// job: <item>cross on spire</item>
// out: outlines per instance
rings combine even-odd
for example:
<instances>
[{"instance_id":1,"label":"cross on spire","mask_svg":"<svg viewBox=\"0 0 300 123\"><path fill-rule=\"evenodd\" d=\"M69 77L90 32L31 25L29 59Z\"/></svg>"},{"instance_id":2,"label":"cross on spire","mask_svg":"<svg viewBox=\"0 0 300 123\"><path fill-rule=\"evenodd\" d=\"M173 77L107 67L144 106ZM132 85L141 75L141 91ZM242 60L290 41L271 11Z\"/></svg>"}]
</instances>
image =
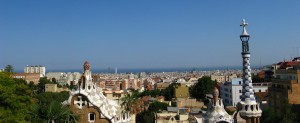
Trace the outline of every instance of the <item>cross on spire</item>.
<instances>
[{"instance_id":1,"label":"cross on spire","mask_svg":"<svg viewBox=\"0 0 300 123\"><path fill-rule=\"evenodd\" d=\"M243 27L243 30L242 35L249 35L246 30L246 25L247 27L248 23L247 24L244 18L242 21L242 23L243 24L239 25Z\"/></svg>"}]
</instances>

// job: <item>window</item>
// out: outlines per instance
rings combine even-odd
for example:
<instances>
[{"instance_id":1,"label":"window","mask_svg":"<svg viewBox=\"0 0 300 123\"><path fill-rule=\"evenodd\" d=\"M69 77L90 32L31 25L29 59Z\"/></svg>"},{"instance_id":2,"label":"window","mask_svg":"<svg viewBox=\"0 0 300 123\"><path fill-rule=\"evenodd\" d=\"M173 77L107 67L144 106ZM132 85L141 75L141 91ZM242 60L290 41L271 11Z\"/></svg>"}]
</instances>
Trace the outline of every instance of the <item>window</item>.
<instances>
[{"instance_id":1,"label":"window","mask_svg":"<svg viewBox=\"0 0 300 123\"><path fill-rule=\"evenodd\" d=\"M95 122L96 117L95 113L89 113L88 118L89 116L89 122Z\"/></svg>"},{"instance_id":2,"label":"window","mask_svg":"<svg viewBox=\"0 0 300 123\"><path fill-rule=\"evenodd\" d=\"M242 93L241 89L240 91L239 89L239 93Z\"/></svg>"},{"instance_id":3,"label":"window","mask_svg":"<svg viewBox=\"0 0 300 123\"><path fill-rule=\"evenodd\" d=\"M259 89L259 92L261 92L261 89Z\"/></svg>"},{"instance_id":4,"label":"window","mask_svg":"<svg viewBox=\"0 0 300 123\"><path fill-rule=\"evenodd\" d=\"M241 81L239 81L239 85L241 85Z\"/></svg>"}]
</instances>

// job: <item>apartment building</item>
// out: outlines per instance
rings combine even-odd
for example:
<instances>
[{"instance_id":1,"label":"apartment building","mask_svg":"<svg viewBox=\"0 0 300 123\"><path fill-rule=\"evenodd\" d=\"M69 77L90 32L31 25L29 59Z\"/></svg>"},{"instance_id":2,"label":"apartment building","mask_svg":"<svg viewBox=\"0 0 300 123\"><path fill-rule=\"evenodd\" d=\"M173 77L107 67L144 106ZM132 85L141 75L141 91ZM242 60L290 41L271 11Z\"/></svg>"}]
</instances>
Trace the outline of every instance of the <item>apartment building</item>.
<instances>
[{"instance_id":1,"label":"apartment building","mask_svg":"<svg viewBox=\"0 0 300 123\"><path fill-rule=\"evenodd\" d=\"M221 84L220 91L220 95L223 100L224 105L227 106L236 106L241 100L240 96L242 95L242 88L243 80L240 78L235 78L234 80L233 78L231 82L225 82L222 86ZM268 92L268 86L271 84L266 82L264 83L253 83L253 88L254 92Z\"/></svg>"},{"instance_id":2,"label":"apartment building","mask_svg":"<svg viewBox=\"0 0 300 123\"><path fill-rule=\"evenodd\" d=\"M40 77L45 77L46 69L45 67L40 65L30 66L27 65L24 69L24 73L39 73L40 75Z\"/></svg>"}]
</instances>

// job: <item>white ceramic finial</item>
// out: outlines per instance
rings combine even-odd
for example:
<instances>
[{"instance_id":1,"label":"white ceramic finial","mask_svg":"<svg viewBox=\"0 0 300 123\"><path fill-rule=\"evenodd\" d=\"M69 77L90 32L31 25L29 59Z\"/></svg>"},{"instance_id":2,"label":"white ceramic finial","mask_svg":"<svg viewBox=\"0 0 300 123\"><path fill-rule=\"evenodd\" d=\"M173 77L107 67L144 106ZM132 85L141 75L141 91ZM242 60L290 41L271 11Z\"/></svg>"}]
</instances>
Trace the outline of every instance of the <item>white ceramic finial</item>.
<instances>
[{"instance_id":1,"label":"white ceramic finial","mask_svg":"<svg viewBox=\"0 0 300 123\"><path fill-rule=\"evenodd\" d=\"M242 35L249 35L246 30L246 25L247 27L248 23L247 24L244 18L242 21L242 24L239 26L243 26L243 30Z\"/></svg>"}]
</instances>

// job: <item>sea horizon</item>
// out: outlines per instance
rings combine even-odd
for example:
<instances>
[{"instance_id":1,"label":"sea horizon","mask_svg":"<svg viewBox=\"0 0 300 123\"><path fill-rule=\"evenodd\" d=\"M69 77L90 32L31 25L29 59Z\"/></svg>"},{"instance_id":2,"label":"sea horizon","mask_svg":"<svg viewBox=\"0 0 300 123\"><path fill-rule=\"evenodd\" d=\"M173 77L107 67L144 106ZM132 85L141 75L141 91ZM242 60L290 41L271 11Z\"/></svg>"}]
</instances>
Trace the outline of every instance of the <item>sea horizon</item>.
<instances>
[{"instance_id":1,"label":"sea horizon","mask_svg":"<svg viewBox=\"0 0 300 123\"><path fill-rule=\"evenodd\" d=\"M242 66L224 66L222 67L186 67L168 68L119 68L117 69L117 73L136 73L145 72L149 73L160 72L183 72L200 71L206 71L223 70L241 70L242 68ZM80 69L47 69L46 67L46 73L51 72L81 72L84 70ZM92 67L91 71L94 73L115 73L115 68L99 69L93 69ZM256 69L260 68L261 67L254 66L251 68ZM23 72L23 70L16 70L16 72Z\"/></svg>"}]
</instances>

